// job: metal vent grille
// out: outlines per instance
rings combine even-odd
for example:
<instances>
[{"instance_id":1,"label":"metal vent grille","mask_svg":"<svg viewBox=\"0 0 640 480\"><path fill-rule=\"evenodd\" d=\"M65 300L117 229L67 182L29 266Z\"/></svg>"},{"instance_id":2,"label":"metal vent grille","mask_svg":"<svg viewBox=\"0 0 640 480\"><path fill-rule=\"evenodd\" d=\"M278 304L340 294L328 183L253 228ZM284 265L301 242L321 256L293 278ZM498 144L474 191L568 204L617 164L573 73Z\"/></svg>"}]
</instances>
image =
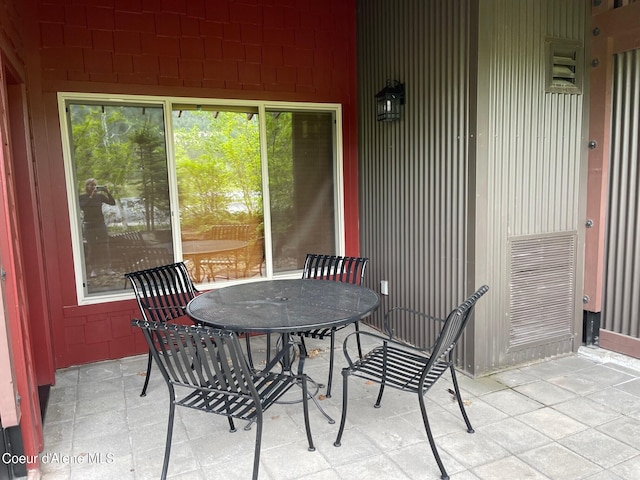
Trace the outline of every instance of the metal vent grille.
<instances>
[{"instance_id":1,"label":"metal vent grille","mask_svg":"<svg viewBox=\"0 0 640 480\"><path fill-rule=\"evenodd\" d=\"M509 349L513 349L556 341L571 335L575 304L576 233L548 236L530 236L510 239L510 280L509 284L510 300L510 324Z\"/></svg>"},{"instance_id":2,"label":"metal vent grille","mask_svg":"<svg viewBox=\"0 0 640 480\"><path fill-rule=\"evenodd\" d=\"M545 44L546 48L546 92L556 93L577 94L582 93L582 45L578 42L556 39L547 39Z\"/></svg>"}]
</instances>

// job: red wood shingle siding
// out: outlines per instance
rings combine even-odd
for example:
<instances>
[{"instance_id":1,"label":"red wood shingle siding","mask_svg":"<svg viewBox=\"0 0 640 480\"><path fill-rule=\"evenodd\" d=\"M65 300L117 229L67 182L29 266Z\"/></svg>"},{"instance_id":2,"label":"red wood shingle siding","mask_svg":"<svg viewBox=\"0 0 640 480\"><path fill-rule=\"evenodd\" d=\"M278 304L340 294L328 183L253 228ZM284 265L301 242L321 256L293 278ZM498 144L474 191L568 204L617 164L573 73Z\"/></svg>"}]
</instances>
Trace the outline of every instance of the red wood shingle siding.
<instances>
[{"instance_id":1,"label":"red wood shingle siding","mask_svg":"<svg viewBox=\"0 0 640 480\"><path fill-rule=\"evenodd\" d=\"M54 337L56 367L62 367L145 352L144 340L129 328L129 319L139 314L134 301L77 306L72 264L72 255L56 95L60 91L99 92L198 97L342 103L343 107L343 145L346 239L347 254L358 255L357 130L355 24L356 0L329 0L321 2L301 0L26 0L30 14L26 20L28 44L34 47L28 62L34 132L34 147L42 198L55 198L56 202L42 201L41 206L52 333Z\"/></svg>"}]
</instances>

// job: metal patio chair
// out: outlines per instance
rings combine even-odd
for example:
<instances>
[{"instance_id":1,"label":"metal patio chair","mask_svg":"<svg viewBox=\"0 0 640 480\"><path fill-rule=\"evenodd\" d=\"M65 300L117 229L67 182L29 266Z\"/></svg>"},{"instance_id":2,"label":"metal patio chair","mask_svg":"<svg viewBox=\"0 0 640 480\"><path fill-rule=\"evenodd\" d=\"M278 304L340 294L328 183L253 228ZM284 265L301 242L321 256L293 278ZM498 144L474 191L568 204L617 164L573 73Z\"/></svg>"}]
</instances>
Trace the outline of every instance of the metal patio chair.
<instances>
[{"instance_id":1,"label":"metal patio chair","mask_svg":"<svg viewBox=\"0 0 640 480\"><path fill-rule=\"evenodd\" d=\"M438 453L428 420L424 396L444 373L450 370L456 399L469 433L474 432L464 407L459 388L454 365L454 349L468 322L476 302L488 291L489 287L484 285L449 314L445 320L439 319L420 312L404 308L393 308L385 315L384 326L387 336L363 331L352 333L345 338L343 348L349 366L342 370L343 380L343 406L340 426L334 445L340 447L346 421L348 398L348 378L352 375L380 384L378 396L374 406L379 409L385 386L412 393L417 394L423 421L432 451L441 473L441 478L445 480L449 477ZM441 324L437 338L432 348L424 349L413 346L394 338L394 327L400 322L406 323L411 321L426 323L425 328L436 329ZM349 354L348 347L353 336L367 336L379 344L369 352L354 361Z\"/></svg>"},{"instance_id":2,"label":"metal patio chair","mask_svg":"<svg viewBox=\"0 0 640 480\"><path fill-rule=\"evenodd\" d=\"M186 266L183 262L179 262L127 273L124 276L131 282L143 320L160 323L173 322L180 319L188 320L185 309L188 302L200 293L194 286ZM152 353L150 349L148 356L147 368L144 385L140 396L145 396L149 381L150 372L152 364Z\"/></svg>"},{"instance_id":3,"label":"metal patio chair","mask_svg":"<svg viewBox=\"0 0 640 480\"><path fill-rule=\"evenodd\" d=\"M164 458L161 479L165 479L167 475L172 439L175 405L228 417L230 432L236 431L233 419L246 420L257 424L252 479L257 480L258 474L263 425L263 413L275 403L294 385L301 386L305 427L310 451L314 450L309 421L307 396L307 376L301 372L295 375L289 373L255 372L247 363L235 333L208 327L157 323L134 320L133 325L141 328L153 357L166 381L169 391L169 414ZM181 387L178 400L174 390L176 386Z\"/></svg>"},{"instance_id":4,"label":"metal patio chair","mask_svg":"<svg viewBox=\"0 0 640 480\"><path fill-rule=\"evenodd\" d=\"M307 254L304 265L302 279L317 279L342 282L360 285L362 284L365 272L369 259L361 257L348 257L319 254ZM303 340L304 337L321 339L330 338L330 357L329 372L327 384L326 397L331 397L331 390L333 374L335 342L335 332L345 327L334 327L308 331L300 334ZM359 356L363 355L359 338L357 340ZM354 326L356 331L359 331L359 324L355 321Z\"/></svg>"}]
</instances>

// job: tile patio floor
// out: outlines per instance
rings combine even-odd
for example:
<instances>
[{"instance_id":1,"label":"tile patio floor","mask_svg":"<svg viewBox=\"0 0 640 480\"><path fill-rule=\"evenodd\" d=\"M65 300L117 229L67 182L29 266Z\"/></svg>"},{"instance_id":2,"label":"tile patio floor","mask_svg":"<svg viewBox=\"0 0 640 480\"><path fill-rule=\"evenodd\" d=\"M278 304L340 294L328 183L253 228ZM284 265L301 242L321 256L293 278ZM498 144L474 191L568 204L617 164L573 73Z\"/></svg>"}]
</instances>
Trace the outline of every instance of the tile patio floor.
<instances>
[{"instance_id":1,"label":"tile patio floor","mask_svg":"<svg viewBox=\"0 0 640 480\"><path fill-rule=\"evenodd\" d=\"M640 362L583 346L577 354L512 369L478 379L459 375L467 410L476 434L467 434L458 409L447 390L452 385L449 377L439 381L427 395L432 430L451 479L545 479L636 480L640 478ZM168 394L164 381L154 365L147 397L138 397L144 378L146 355L58 370L45 418L45 455L70 455L75 463L50 462L41 464L43 480L110 479L129 480L158 479L160 474L165 442ZM260 480L435 479L440 478L421 421L416 397L391 390L386 391L381 409L372 408L378 388L352 377L347 428L340 449L332 446L339 422L331 426L314 407L309 408L316 452L307 451L301 405L277 405L268 410L264 428ZM249 479L251 474L255 430L230 432L225 418L177 408L169 477L173 479ZM320 402L329 414L339 421L341 404L342 378L337 368L333 396ZM325 351L308 360L306 372L316 379L325 380L329 354ZM327 343L308 343L309 348L326 347ZM335 355L339 367L343 361L341 351Z\"/></svg>"}]
</instances>

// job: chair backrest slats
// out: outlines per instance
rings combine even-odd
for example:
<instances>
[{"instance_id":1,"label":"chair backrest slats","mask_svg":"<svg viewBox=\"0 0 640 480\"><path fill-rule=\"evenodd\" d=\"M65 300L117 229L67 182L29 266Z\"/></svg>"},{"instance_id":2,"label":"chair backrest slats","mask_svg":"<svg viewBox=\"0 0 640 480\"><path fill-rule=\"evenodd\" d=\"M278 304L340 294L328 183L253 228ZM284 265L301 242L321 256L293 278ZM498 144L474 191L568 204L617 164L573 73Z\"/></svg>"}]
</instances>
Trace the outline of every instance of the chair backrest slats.
<instances>
[{"instance_id":1,"label":"chair backrest slats","mask_svg":"<svg viewBox=\"0 0 640 480\"><path fill-rule=\"evenodd\" d=\"M257 396L249 368L244 358L240 344L234 333L206 327L167 324L135 320L131 324L141 328L154 357L166 379L173 384L197 389L202 388L212 391L217 391L234 398L252 396Z\"/></svg>"},{"instance_id":2,"label":"chair backrest slats","mask_svg":"<svg viewBox=\"0 0 640 480\"><path fill-rule=\"evenodd\" d=\"M448 315L436 342L431 352L431 356L423 374L424 378L434 365L443 360L444 357L452 352L461 336L469 320L474 307L478 300L490 289L486 285L481 287Z\"/></svg>"},{"instance_id":3,"label":"chair backrest slats","mask_svg":"<svg viewBox=\"0 0 640 480\"><path fill-rule=\"evenodd\" d=\"M131 272L124 274L131 282L139 306L144 319L150 322L164 322L184 316L187 303L197 295L197 291L183 262L165 265L135 272Z\"/></svg>"},{"instance_id":4,"label":"chair backrest slats","mask_svg":"<svg viewBox=\"0 0 640 480\"><path fill-rule=\"evenodd\" d=\"M227 225L213 225L209 231L208 238L216 240L239 240L246 241L249 239L250 225L242 224L231 224Z\"/></svg>"},{"instance_id":5,"label":"chair backrest slats","mask_svg":"<svg viewBox=\"0 0 640 480\"><path fill-rule=\"evenodd\" d=\"M224 345L217 337L209 337L201 336L201 341L196 343L197 353L193 358L195 365L192 369L198 375L198 385L215 385L217 380L222 389L228 389L224 371L217 362L210 363L207 359L210 352L215 352L220 363L224 363L226 356Z\"/></svg>"},{"instance_id":6,"label":"chair backrest slats","mask_svg":"<svg viewBox=\"0 0 640 480\"><path fill-rule=\"evenodd\" d=\"M304 265L302 278L322 279L355 284L362 284L367 264L368 264L368 258L358 257L345 257L332 255L314 254L307 254Z\"/></svg>"},{"instance_id":7,"label":"chair backrest slats","mask_svg":"<svg viewBox=\"0 0 640 480\"><path fill-rule=\"evenodd\" d=\"M216 339L216 360L210 364L213 369L212 375L209 378L218 382L222 390L231 391L229 392L239 391L238 386L234 380L234 371L240 371L241 367L238 366L226 345L218 339ZM209 367L209 362L204 362L207 367Z\"/></svg>"},{"instance_id":8,"label":"chair backrest slats","mask_svg":"<svg viewBox=\"0 0 640 480\"><path fill-rule=\"evenodd\" d=\"M155 341L156 349L160 358L164 359L163 363L171 379L175 380L179 378L182 383L188 383L191 372L183 367L184 357L176 346L182 340L170 331L160 331L156 330L151 332Z\"/></svg>"}]
</instances>

